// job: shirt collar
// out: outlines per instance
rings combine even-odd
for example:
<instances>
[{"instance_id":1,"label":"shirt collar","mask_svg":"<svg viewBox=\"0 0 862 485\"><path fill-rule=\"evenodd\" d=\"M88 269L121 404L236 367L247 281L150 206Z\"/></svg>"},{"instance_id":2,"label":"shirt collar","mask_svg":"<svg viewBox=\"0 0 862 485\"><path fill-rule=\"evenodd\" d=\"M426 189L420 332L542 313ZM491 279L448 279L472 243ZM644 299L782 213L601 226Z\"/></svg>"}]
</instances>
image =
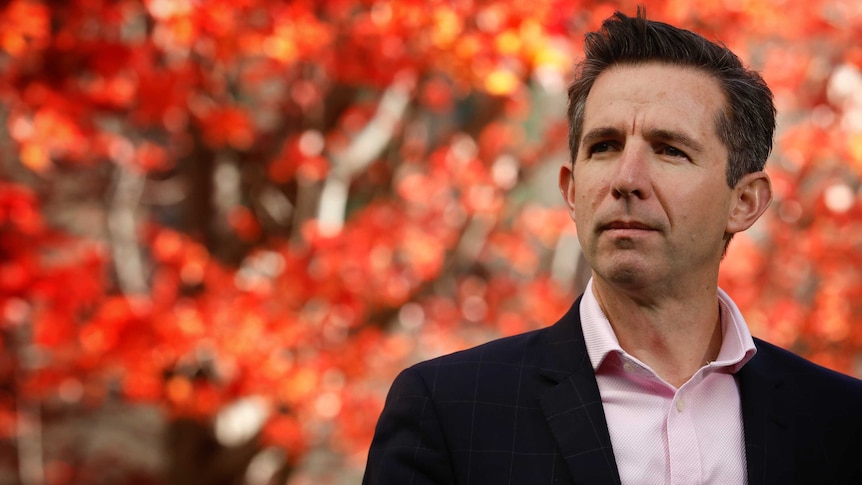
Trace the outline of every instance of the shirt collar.
<instances>
[{"instance_id":1,"label":"shirt collar","mask_svg":"<svg viewBox=\"0 0 862 485\"><path fill-rule=\"evenodd\" d=\"M715 368L726 368L731 373L735 373L757 353L754 342L746 323L735 303L720 287L718 293L723 337L718 356L709 366ZM585 290L579 309L586 346L593 369L597 371L609 354L613 352L623 355L628 355L621 347L609 322L592 291L592 279L590 279Z\"/></svg>"}]
</instances>

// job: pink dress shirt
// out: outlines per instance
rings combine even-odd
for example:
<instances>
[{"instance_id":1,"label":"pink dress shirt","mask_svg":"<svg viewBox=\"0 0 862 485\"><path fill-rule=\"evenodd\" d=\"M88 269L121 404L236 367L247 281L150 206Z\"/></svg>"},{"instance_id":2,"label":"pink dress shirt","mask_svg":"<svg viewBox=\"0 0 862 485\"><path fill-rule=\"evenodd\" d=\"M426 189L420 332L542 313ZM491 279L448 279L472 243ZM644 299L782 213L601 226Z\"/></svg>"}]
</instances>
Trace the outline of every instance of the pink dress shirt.
<instances>
[{"instance_id":1,"label":"pink dress shirt","mask_svg":"<svg viewBox=\"0 0 862 485\"><path fill-rule=\"evenodd\" d=\"M622 349L610 324L595 298L590 280L582 300L580 314L588 353L597 378L615 457L623 485L671 484L676 485L711 484L743 484L747 483L745 445L738 387L733 376L756 352L753 340L743 318L735 304L723 290L718 291L723 339L718 358L700 369L678 389L663 380L648 367Z\"/></svg>"}]
</instances>

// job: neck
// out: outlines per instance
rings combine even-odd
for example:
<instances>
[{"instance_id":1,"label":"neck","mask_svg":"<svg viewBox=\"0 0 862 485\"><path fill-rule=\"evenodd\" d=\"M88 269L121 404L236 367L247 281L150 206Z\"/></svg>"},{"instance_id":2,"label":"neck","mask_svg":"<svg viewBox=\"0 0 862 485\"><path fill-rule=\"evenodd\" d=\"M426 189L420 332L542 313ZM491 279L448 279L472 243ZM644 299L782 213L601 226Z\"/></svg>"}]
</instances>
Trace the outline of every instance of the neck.
<instances>
[{"instance_id":1,"label":"neck","mask_svg":"<svg viewBox=\"0 0 862 485\"><path fill-rule=\"evenodd\" d=\"M648 365L663 379L677 388L686 382L705 364L716 359L721 348L722 336L716 285L696 291L688 291L676 297L653 298L647 301L616 290L598 279L594 279L593 292L610 323L622 348L628 353Z\"/></svg>"}]
</instances>

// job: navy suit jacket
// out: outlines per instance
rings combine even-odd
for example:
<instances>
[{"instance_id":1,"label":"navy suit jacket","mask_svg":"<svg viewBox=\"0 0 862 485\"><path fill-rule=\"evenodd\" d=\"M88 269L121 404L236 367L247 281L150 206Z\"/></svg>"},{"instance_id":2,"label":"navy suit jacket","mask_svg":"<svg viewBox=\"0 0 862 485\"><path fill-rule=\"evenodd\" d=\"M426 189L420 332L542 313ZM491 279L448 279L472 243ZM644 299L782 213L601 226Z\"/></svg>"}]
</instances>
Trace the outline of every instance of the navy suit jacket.
<instances>
[{"instance_id":1,"label":"navy suit jacket","mask_svg":"<svg viewBox=\"0 0 862 485\"><path fill-rule=\"evenodd\" d=\"M478 484L620 484L620 480L595 376L587 352L580 323L578 299L568 313L552 327L502 339L416 365L403 371L394 381L375 431L363 483L367 485ZM756 338L757 354L735 375L740 389L749 484L862 484L862 381L823 368Z\"/></svg>"}]
</instances>

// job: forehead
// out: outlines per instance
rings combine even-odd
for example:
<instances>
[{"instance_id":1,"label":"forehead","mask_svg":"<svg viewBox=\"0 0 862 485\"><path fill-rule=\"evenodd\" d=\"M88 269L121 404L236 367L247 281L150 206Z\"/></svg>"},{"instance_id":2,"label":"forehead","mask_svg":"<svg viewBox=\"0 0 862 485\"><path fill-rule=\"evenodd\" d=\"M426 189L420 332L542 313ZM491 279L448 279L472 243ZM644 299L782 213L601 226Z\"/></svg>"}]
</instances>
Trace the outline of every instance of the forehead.
<instances>
[{"instance_id":1,"label":"forehead","mask_svg":"<svg viewBox=\"0 0 862 485\"><path fill-rule=\"evenodd\" d=\"M716 118L720 111L726 109L725 97L717 80L706 72L695 68L662 63L631 64L615 65L600 74L594 83L586 100L584 115L584 131L600 126L612 127L629 131L640 128L685 130L704 136L716 136Z\"/></svg>"}]
</instances>

